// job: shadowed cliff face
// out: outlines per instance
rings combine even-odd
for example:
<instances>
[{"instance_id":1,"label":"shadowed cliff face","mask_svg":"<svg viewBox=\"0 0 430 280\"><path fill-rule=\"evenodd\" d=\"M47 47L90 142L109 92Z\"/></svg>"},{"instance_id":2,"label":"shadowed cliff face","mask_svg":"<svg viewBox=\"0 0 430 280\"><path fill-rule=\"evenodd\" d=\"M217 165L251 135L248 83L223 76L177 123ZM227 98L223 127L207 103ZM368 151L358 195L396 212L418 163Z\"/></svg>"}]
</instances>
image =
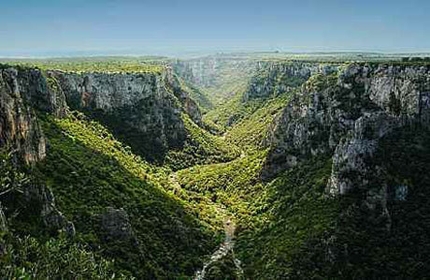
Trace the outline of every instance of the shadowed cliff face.
<instances>
[{"instance_id":1,"label":"shadowed cliff face","mask_svg":"<svg viewBox=\"0 0 430 280\"><path fill-rule=\"evenodd\" d=\"M195 123L201 124L201 114L197 105L180 86L179 82L170 69L160 73L80 73L48 72L56 81L59 87L64 93L71 109L83 111L110 128L119 139L131 146L134 151L149 160L161 162L169 149L182 147L186 137L186 132L181 116L183 112L187 113Z\"/></svg>"}]
</instances>

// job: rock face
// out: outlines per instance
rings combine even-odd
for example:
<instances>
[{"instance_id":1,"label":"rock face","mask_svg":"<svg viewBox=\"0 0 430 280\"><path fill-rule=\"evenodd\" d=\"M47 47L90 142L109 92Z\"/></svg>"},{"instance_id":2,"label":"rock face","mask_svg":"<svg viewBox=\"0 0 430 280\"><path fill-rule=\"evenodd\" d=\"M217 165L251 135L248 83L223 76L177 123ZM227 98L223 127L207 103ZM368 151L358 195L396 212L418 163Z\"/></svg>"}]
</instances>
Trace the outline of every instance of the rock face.
<instances>
[{"instance_id":1,"label":"rock face","mask_svg":"<svg viewBox=\"0 0 430 280\"><path fill-rule=\"evenodd\" d=\"M180 86L179 82L170 69L168 69L162 73L79 73L48 72L54 77L61 89L65 94L67 102L72 109L84 111L112 129L121 140L131 146L135 151L150 160L158 159L157 155L162 156L168 149L181 147L186 137L186 132L181 114L187 113L195 123L201 124L201 114L196 104Z\"/></svg>"},{"instance_id":2,"label":"rock face","mask_svg":"<svg viewBox=\"0 0 430 280\"><path fill-rule=\"evenodd\" d=\"M372 181L370 177L378 177L378 167L367 164L378 146L378 140L395 129L416 124L428 126L430 109L430 67L418 66L368 65L351 64L337 75L317 75L312 77L305 83L300 92L293 96L292 100L274 124L266 140L267 144L272 146L262 174L264 178L270 178L281 171L290 168L306 158L317 155L333 155L332 175L328 187L331 193L338 194L344 194L357 187L365 188L367 184Z\"/></svg>"},{"instance_id":3,"label":"rock face","mask_svg":"<svg viewBox=\"0 0 430 280\"><path fill-rule=\"evenodd\" d=\"M39 69L0 67L0 148L5 146L19 151L23 159L27 163L32 163L45 158L45 139L42 131L36 119L35 110L51 114L57 117L61 117L65 115L67 110L65 95L51 77L45 76Z\"/></svg>"},{"instance_id":4,"label":"rock face","mask_svg":"<svg viewBox=\"0 0 430 280\"><path fill-rule=\"evenodd\" d=\"M378 146L378 141L383 137L391 133L394 129L416 125L429 126L430 107L428 102L430 89L430 69L426 67L398 67L390 66L373 68L354 66L349 67L343 78L347 79L353 75L356 81L363 84L369 99L379 109L374 112L364 112L359 118L355 120L354 125L345 137L344 136L334 150L332 176L328 187L332 193L344 194L357 187L368 189L372 182L372 178L378 178L379 167L369 164ZM350 173L355 173L351 181Z\"/></svg>"},{"instance_id":5,"label":"rock face","mask_svg":"<svg viewBox=\"0 0 430 280\"><path fill-rule=\"evenodd\" d=\"M308 80L311 76L319 73L327 75L337 71L338 66L334 64L321 64L297 62L286 63L268 62L259 62L257 65L257 75L254 75L249 84L249 86L243 97L243 101L246 102L249 100L257 98L267 98L274 97L280 94L288 92L301 85Z\"/></svg>"},{"instance_id":6,"label":"rock face","mask_svg":"<svg viewBox=\"0 0 430 280\"><path fill-rule=\"evenodd\" d=\"M149 160L162 161L169 149L180 149L187 138L188 133L184 125L183 115L187 114L197 125L202 125L201 113L196 103L181 86L180 82L170 67L166 67L164 71L143 73L68 73L57 71L41 71L37 69L2 66L0 72L0 147L7 147L18 151L25 163L34 163L44 158L46 153L46 140L36 118L36 112L46 113L58 117L66 116L69 108L82 111L109 127L120 140L131 146L134 151Z\"/></svg>"}]
</instances>

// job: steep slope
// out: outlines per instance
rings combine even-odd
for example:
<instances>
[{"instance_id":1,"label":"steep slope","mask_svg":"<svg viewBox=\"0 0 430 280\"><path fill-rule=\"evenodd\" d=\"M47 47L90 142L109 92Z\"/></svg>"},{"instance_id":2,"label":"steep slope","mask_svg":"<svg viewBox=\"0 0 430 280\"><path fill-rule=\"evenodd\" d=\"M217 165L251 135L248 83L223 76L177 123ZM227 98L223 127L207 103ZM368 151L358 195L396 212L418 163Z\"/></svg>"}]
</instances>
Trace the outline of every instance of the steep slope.
<instances>
[{"instance_id":1,"label":"steep slope","mask_svg":"<svg viewBox=\"0 0 430 280\"><path fill-rule=\"evenodd\" d=\"M364 278L378 279L386 277L423 277L426 270L421 265L426 260L409 252L414 249L425 254L427 247L421 247L428 240L416 239L416 233L427 230L427 223L408 219L404 216L410 207L416 207L418 216L428 214L427 203L416 198L425 196L428 187L425 181L420 180L419 170L425 166L427 145L423 144L428 134L428 116L427 93L429 89L429 68L425 66L352 64L337 74L312 76L292 99L273 125L266 141L270 149L262 171L263 179L278 178L267 186L275 185L286 195L279 194L273 199L280 202L291 210L271 208L270 213L278 213L273 225L262 226L253 233L243 236L242 253L263 266L252 273L258 278L273 276L280 278ZM399 159L406 158L419 168L405 172L397 160L390 157L396 146L399 150ZM264 263L257 256L269 245L274 250L263 255ZM288 244L299 237L302 242L294 244L294 250L286 250ZM408 246L399 245L405 240L411 240ZM407 270L402 260L409 258ZM306 205L311 206L309 210L298 210ZM409 145L405 141L408 137L413 144ZM416 155L420 150L424 153L422 157ZM409 224L411 228L406 229L403 224ZM324 207L318 207L320 199ZM299 199L294 203L298 191ZM295 211L301 211L299 215L294 215ZM314 221L310 226L306 221Z\"/></svg>"},{"instance_id":2,"label":"steep slope","mask_svg":"<svg viewBox=\"0 0 430 280\"><path fill-rule=\"evenodd\" d=\"M234 90L232 91L233 95L225 102L221 104L216 108L205 115L204 119L215 123L222 126L231 126L250 114L260 107L262 101L276 98L296 90L299 87L312 75L318 73L331 73L337 70L338 64L320 64L301 62L279 61L254 61L255 67L255 72L246 79L236 81Z\"/></svg>"},{"instance_id":3,"label":"steep slope","mask_svg":"<svg viewBox=\"0 0 430 280\"><path fill-rule=\"evenodd\" d=\"M70 117L62 120L46 120L43 127L50 144L47 158L38 167L38 176L41 181L48 182L47 187L52 189L56 197L58 206L69 219L74 222L79 238L102 251L104 255L114 259L121 268L137 277L146 279L170 277L180 274L191 275L200 262L198 256L211 247L211 232L193 217L197 215L184 201L180 201L168 194L160 183L152 167L125 149L102 127L94 123Z\"/></svg>"},{"instance_id":4,"label":"steep slope","mask_svg":"<svg viewBox=\"0 0 430 280\"><path fill-rule=\"evenodd\" d=\"M25 69L20 69L10 68L6 66L0 66L0 96L1 100L0 133L0 145L9 147L18 151L26 163L31 163L44 158L46 153L45 146L45 139L39 125L36 120L36 115L34 109L27 105L29 100L32 100L35 107L42 111L51 113L60 116L64 114L64 96L58 95L54 92L49 90L47 82L39 83L43 78L40 71Z\"/></svg>"},{"instance_id":5,"label":"steep slope","mask_svg":"<svg viewBox=\"0 0 430 280\"><path fill-rule=\"evenodd\" d=\"M199 128L194 128L194 124L202 126L201 114L199 108L194 101L181 86L181 82L172 72L168 66L164 71L159 71L140 73L70 73L54 71L48 71L47 74L65 94L68 103L72 109L81 111L99 121L110 129L118 139L130 146L133 152L152 162L169 165L174 169L210 161L224 161L235 157L234 153L225 154L227 147L219 144L215 137L208 136L199 136L195 134L206 134ZM178 158L183 158L183 163L179 162Z\"/></svg>"},{"instance_id":6,"label":"steep slope","mask_svg":"<svg viewBox=\"0 0 430 280\"><path fill-rule=\"evenodd\" d=\"M38 250L43 250L46 238L53 238L56 245L59 230L67 233L71 248L66 254L72 254L74 245L82 246L95 253L98 259L102 256L109 259L115 259L116 276L133 275L142 279L189 277L201 264L201 255L206 254L214 245L214 231L221 226L218 221L209 219L196 212L198 207L207 207L204 202L194 206L170 193L170 184L165 171L155 168L132 153L130 149L122 146L106 128L80 113L70 113L67 103L79 94L81 98L76 108L84 110L88 104L109 112L110 108L121 107L126 100L118 101L112 94L121 94L118 90L132 74L112 74L111 78L103 74L83 74L43 71L37 69L5 67L2 73L2 97L9 102L2 112L2 147L16 149L16 164L22 160L33 164L23 168L28 177L28 184L23 185L24 196L17 187L0 196L8 222L6 227L12 238L31 235L40 245ZM165 110L179 114L178 122L182 122L189 100L177 93L183 102L172 103ZM29 258L29 265L35 270L44 263ZM91 86L90 79L107 79L99 86ZM187 134L185 127L175 125L174 128ZM16 244L15 249L25 250L25 245ZM70 278L72 271L60 271ZM192 121L190 116L186 114L186 120L197 127ZM69 257L85 259L76 254ZM146 82L136 86L147 87ZM147 91L156 97L157 92ZM200 215L203 222L195 219ZM17 263L18 268L26 267ZM110 90L102 91L107 86ZM1 258L8 264L9 260Z\"/></svg>"},{"instance_id":7,"label":"steep slope","mask_svg":"<svg viewBox=\"0 0 430 280\"><path fill-rule=\"evenodd\" d=\"M46 234L50 231L65 231L69 237L74 234L74 227L56 207L52 194L43 184L39 184L32 179L29 171L19 167L21 163L34 166L38 161L44 160L46 153L46 144L47 140L36 117L36 107L41 112L47 112L58 116L64 113L64 98L49 90L47 84L40 71L20 68L17 69L1 66L0 87L1 105L0 116L1 122L0 161L0 242L2 249L0 256L0 274L4 277L10 278L51 277L54 272L60 277L69 277L74 270L73 277L101 279L115 276L115 270L111 262L107 261L92 253L85 245L74 242L62 234L57 238L49 238ZM36 234L37 238L19 236L25 232L31 232ZM28 106L31 99L35 107ZM123 278L121 274L117 273L117 278ZM38 238L45 235L43 239Z\"/></svg>"},{"instance_id":8,"label":"steep slope","mask_svg":"<svg viewBox=\"0 0 430 280\"><path fill-rule=\"evenodd\" d=\"M335 152L334 174L338 165L347 167L349 160L358 160L353 153L372 154L377 140L398 127L407 127L414 123L427 124L427 104L429 83L427 66L360 65L352 64L338 75L318 75L311 78L300 93L298 93L277 121L268 136L268 142L273 144L267 163L267 170L287 169L304 158L314 155L331 153ZM349 154L343 156L345 162L341 163L343 150ZM340 189L341 193L347 192ZM357 166L352 163L354 169Z\"/></svg>"}]
</instances>

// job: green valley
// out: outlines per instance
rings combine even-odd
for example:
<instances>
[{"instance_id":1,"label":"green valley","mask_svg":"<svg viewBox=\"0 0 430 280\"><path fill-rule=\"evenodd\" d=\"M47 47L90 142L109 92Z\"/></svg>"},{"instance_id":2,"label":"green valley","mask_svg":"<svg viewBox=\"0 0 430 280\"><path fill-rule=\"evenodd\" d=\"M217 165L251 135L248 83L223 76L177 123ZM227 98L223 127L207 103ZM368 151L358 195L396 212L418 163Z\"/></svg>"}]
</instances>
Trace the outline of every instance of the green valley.
<instances>
[{"instance_id":1,"label":"green valley","mask_svg":"<svg viewBox=\"0 0 430 280\"><path fill-rule=\"evenodd\" d=\"M101 57L46 59L9 59L0 63L0 275L8 279L412 279L424 279L428 271L429 240L428 235L428 179L430 112L430 66L426 60L412 61L395 56L377 56L370 54L291 55L279 53L239 53L177 59L165 57Z\"/></svg>"}]
</instances>

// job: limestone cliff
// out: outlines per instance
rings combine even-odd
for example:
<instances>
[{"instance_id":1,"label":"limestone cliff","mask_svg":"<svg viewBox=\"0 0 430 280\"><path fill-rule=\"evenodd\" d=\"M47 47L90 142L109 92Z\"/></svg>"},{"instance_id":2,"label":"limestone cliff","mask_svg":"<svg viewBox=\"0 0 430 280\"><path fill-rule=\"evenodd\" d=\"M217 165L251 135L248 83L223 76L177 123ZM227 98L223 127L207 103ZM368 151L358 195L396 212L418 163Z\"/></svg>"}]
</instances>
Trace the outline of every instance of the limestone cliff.
<instances>
[{"instance_id":1,"label":"limestone cliff","mask_svg":"<svg viewBox=\"0 0 430 280\"><path fill-rule=\"evenodd\" d=\"M338 72L327 75L322 73L311 76L298 91L290 96L290 101L272 125L265 141L270 150L261 174L264 179L289 178L278 185L280 190L292 190L282 204L287 215L294 215L294 197L306 183L312 182L303 189L303 196L297 196L304 201L312 197L311 205L317 205L319 200L313 198L313 194L318 193L323 197L325 205L317 210L322 213L333 205L333 215L324 233L305 244L304 255L296 255L292 260L305 260L306 265L299 264L296 272L290 274L308 280L309 264L314 265L316 260L321 261L321 273L316 274L325 279L344 278L382 279L387 276L418 279L423 277L426 265L427 245L428 241L422 233L427 231L429 181L428 176L430 121L430 67L421 65L379 64L351 64L341 66ZM313 215L300 210L300 220L311 221ZM295 223L281 221L279 227L281 231ZM325 163L328 168L312 171L312 166ZM276 240L288 235L288 229L281 234L276 234ZM293 238L301 234L301 229L294 231ZM317 219L324 220L324 214L320 214ZM314 175L317 180L309 181ZM326 172L323 177L318 172ZM288 181L297 176L297 180ZM311 235L316 233L312 228Z\"/></svg>"},{"instance_id":2,"label":"limestone cliff","mask_svg":"<svg viewBox=\"0 0 430 280\"><path fill-rule=\"evenodd\" d=\"M69 73L57 71L48 71L48 75L52 77L64 93L71 109L82 111L109 127L120 140L131 146L134 151L150 160L162 160L165 153L172 148L180 148L185 140L187 135L181 115L183 112L187 113L196 124L201 124L201 114L197 105L181 87L177 78L169 67L161 73L156 72L152 73Z\"/></svg>"},{"instance_id":3,"label":"limestone cliff","mask_svg":"<svg viewBox=\"0 0 430 280\"><path fill-rule=\"evenodd\" d=\"M418 126L428 127L430 123L430 69L426 67L407 67L391 66L363 67L352 65L345 72L339 81L346 87L351 86L351 82L363 83L366 94L371 102L376 105L376 110L368 112L364 111L354 123L350 130L341 140L335 148L333 159L332 177L329 186L332 193L344 194L356 187L369 188L374 178L380 177L380 167L371 164L375 152L378 147L378 143L381 138L385 137L395 130L403 127ZM350 176L351 172L355 176Z\"/></svg>"},{"instance_id":4,"label":"limestone cliff","mask_svg":"<svg viewBox=\"0 0 430 280\"><path fill-rule=\"evenodd\" d=\"M6 149L14 157L9 164L16 165L21 162L31 166L44 159L46 155L46 139L37 118L37 112L50 114L59 117L65 116L67 109L64 94L60 89L50 84L50 79L37 69L3 67L0 72L0 148ZM22 212L29 211L39 214L47 230L56 230L65 229L70 235L74 235L74 225L68 221L56 207L52 193L44 184L36 184L27 182L23 189L25 205L32 205L20 208ZM34 206L38 205L38 209L26 209ZM0 217L4 215L0 206Z\"/></svg>"},{"instance_id":5,"label":"limestone cliff","mask_svg":"<svg viewBox=\"0 0 430 280\"><path fill-rule=\"evenodd\" d=\"M21 158L27 163L32 163L44 158L46 153L45 138L41 129L36 119L34 108L29 105L43 90L47 88L46 81L38 70L27 70L19 71L13 68L3 68L0 73L0 147L5 147L18 151ZM46 98L46 95L40 95L40 99ZM39 100L34 100L37 107Z\"/></svg>"},{"instance_id":6,"label":"limestone cliff","mask_svg":"<svg viewBox=\"0 0 430 280\"><path fill-rule=\"evenodd\" d=\"M47 151L47 140L37 118L45 113L60 118L68 115L69 109L82 110L93 116L98 117L100 121L118 125L116 129L120 132L133 132L131 139L136 141L130 143L136 145L136 149L146 155L151 151L162 154L162 151L172 147L179 147L187 135L181 115L185 111L197 124L201 124L201 115L199 109L195 103L181 87L179 82L170 69L166 69L163 73L80 73L68 73L57 71L42 71L36 68L12 67L4 65L0 69L0 147L13 151L17 161L32 165L45 158ZM70 227L68 222L56 208L53 196L48 188L41 184L30 184L25 191L25 199L29 201L36 201L42 205L41 215L47 227L52 228ZM112 117L114 122L109 122Z\"/></svg>"},{"instance_id":7,"label":"limestone cliff","mask_svg":"<svg viewBox=\"0 0 430 280\"><path fill-rule=\"evenodd\" d=\"M337 71L338 65L334 64L324 64L300 62L281 62L259 61L257 65L256 75L252 77L249 83L248 88L242 98L244 102L257 98L267 98L274 97L280 94L288 92L303 84L305 82L313 75L320 73L326 75L331 73Z\"/></svg>"},{"instance_id":8,"label":"limestone cliff","mask_svg":"<svg viewBox=\"0 0 430 280\"><path fill-rule=\"evenodd\" d=\"M45 154L45 139L36 119L35 111L43 112L59 117L65 116L69 107L74 110L81 110L112 128L119 138L123 140L139 153L150 159L154 159L154 154L162 154L171 148L180 148L186 138L187 133L181 116L182 112L186 112L196 124L201 124L201 114L197 105L181 87L180 83L169 67L161 73L70 73L58 71L49 71L43 72L37 69L23 68L12 68L6 66L0 72L0 95L1 101L0 120L0 146L9 146L20 151L26 163L34 162L43 158Z\"/></svg>"},{"instance_id":9,"label":"limestone cliff","mask_svg":"<svg viewBox=\"0 0 430 280\"><path fill-rule=\"evenodd\" d=\"M312 76L303 86L299 92L292 96L292 100L274 124L266 140L271 147L262 176L269 177L293 166L302 160L310 156L324 154L333 155L333 165L332 178L328 188L334 193L345 193L355 185L363 185L370 180L364 176L368 169L365 158L371 157L377 146L379 139L396 128L416 123L424 125L428 124L430 81L430 70L427 66L375 65L352 64L336 74L320 74ZM363 174L352 180L347 175L352 172Z\"/></svg>"}]
</instances>

